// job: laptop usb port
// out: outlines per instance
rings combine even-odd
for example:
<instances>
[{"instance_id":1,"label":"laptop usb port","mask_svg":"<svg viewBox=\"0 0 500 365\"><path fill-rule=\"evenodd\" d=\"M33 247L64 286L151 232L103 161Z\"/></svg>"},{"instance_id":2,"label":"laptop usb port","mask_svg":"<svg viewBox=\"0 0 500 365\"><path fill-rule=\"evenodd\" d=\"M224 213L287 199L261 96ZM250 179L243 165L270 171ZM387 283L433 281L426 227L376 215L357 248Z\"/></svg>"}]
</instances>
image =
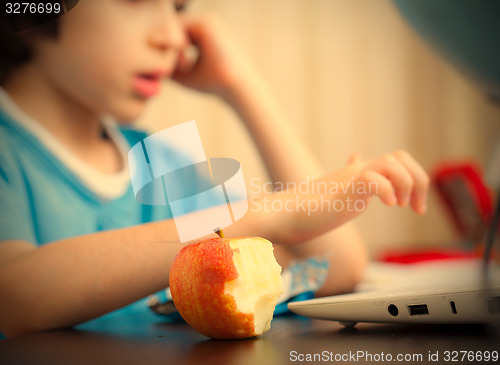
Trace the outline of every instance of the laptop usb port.
<instances>
[{"instance_id":1,"label":"laptop usb port","mask_svg":"<svg viewBox=\"0 0 500 365\"><path fill-rule=\"evenodd\" d=\"M421 304L417 305L409 305L408 308L410 315L410 316L423 315L428 315L429 313L428 308L426 304Z\"/></svg>"}]
</instances>

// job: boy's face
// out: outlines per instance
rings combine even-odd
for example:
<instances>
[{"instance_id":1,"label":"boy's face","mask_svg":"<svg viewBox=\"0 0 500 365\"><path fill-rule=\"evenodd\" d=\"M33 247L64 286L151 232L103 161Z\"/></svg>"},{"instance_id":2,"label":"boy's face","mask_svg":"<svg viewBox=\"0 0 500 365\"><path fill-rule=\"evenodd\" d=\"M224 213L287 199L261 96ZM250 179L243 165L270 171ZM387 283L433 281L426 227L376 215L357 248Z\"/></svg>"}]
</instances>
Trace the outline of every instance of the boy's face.
<instances>
[{"instance_id":1,"label":"boy's face","mask_svg":"<svg viewBox=\"0 0 500 365\"><path fill-rule=\"evenodd\" d=\"M129 121L137 117L143 109L147 100L159 91L161 78L170 76L174 71L180 50L186 46L187 40L175 9L175 5L182 5L183 1L165 0L81 0L75 8L59 19L59 33L57 39L39 37L34 43L34 62L41 68L48 81L70 102L75 101L92 112L110 114L121 121Z\"/></svg>"}]
</instances>

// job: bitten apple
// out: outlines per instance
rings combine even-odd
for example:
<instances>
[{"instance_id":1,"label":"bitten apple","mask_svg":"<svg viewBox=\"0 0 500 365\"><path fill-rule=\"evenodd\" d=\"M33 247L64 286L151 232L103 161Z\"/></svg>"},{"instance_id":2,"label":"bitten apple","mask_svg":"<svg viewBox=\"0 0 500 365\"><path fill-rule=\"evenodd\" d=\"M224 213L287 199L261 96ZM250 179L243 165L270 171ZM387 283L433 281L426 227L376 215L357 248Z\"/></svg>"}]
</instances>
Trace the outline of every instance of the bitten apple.
<instances>
[{"instance_id":1,"label":"bitten apple","mask_svg":"<svg viewBox=\"0 0 500 365\"><path fill-rule=\"evenodd\" d=\"M280 265L275 260L272 243L262 238L228 238L220 237L197 242L184 247L178 254L171 268L169 277L171 293L176 307L183 318L196 330L208 337L216 339L238 339L252 337L262 334L269 329L276 303L283 290Z\"/></svg>"}]
</instances>

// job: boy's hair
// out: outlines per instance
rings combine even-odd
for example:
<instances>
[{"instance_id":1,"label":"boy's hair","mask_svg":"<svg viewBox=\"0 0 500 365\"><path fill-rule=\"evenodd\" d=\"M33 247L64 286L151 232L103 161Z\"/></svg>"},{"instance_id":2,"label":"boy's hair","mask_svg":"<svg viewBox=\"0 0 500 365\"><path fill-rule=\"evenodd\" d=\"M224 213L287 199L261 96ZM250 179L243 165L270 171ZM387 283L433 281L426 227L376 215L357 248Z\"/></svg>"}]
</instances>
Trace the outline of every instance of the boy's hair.
<instances>
[{"instance_id":1,"label":"boy's hair","mask_svg":"<svg viewBox=\"0 0 500 365\"><path fill-rule=\"evenodd\" d=\"M15 27L12 22L12 18L7 14L3 12L0 15L0 48L2 51L0 54L0 85L3 83L10 70L15 67L27 62L32 58L32 50L26 41L26 37L31 36L41 36L57 38L58 32L58 17L52 20L43 24L21 32L14 32ZM16 20L28 23L32 21L29 14L18 14Z\"/></svg>"}]
</instances>

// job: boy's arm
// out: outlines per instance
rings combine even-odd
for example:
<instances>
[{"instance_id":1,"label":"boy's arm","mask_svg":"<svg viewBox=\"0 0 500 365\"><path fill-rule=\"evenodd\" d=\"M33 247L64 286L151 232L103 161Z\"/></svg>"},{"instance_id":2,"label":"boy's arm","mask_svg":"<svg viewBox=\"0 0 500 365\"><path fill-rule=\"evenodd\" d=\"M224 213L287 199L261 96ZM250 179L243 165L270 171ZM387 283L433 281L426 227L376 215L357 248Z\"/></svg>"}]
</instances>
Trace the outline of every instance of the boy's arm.
<instances>
[{"instance_id":1,"label":"boy's arm","mask_svg":"<svg viewBox=\"0 0 500 365\"><path fill-rule=\"evenodd\" d=\"M107 231L67 239L37 247L25 241L0 241L0 298L0 330L9 337L42 330L72 326L128 304L145 296L168 286L169 267L180 247L173 221L169 220L117 230Z\"/></svg>"},{"instance_id":2,"label":"boy's arm","mask_svg":"<svg viewBox=\"0 0 500 365\"><path fill-rule=\"evenodd\" d=\"M188 243L180 243L177 235L174 221L170 220L144 224L132 227L89 234L65 239L38 247L26 241L18 240L6 240L0 242L0 312L0 332L10 337L46 330L72 326L97 317L131 303L168 286L169 269L179 250ZM271 214L256 212L249 212L230 230L233 236L250 236L275 237L274 224L278 220L284 222L286 217L271 219Z\"/></svg>"},{"instance_id":3,"label":"boy's arm","mask_svg":"<svg viewBox=\"0 0 500 365\"><path fill-rule=\"evenodd\" d=\"M16 240L0 241L0 315L0 332L10 337L44 330L67 327L89 320L124 306L167 287L170 267L178 251L188 243L180 243L177 235L174 221L172 219L121 229L106 231L65 239L38 247L26 241ZM236 233L240 235L248 235L257 228L263 236L268 235L265 220L260 221L261 215L251 214L246 216Z\"/></svg>"},{"instance_id":4,"label":"boy's arm","mask_svg":"<svg viewBox=\"0 0 500 365\"><path fill-rule=\"evenodd\" d=\"M215 16L186 17L184 23L192 42L198 45L200 56L194 67L181 63L175 79L189 87L204 91L213 92L219 95L234 108L252 135L273 182L300 182L325 175L322 167L287 121L264 80L258 74L225 28ZM275 246L277 258L285 265L293 258L311 256L324 256L328 254L330 259L330 271L324 286L317 295L325 295L349 291L361 278L367 259L367 253L361 238L353 224L349 223L318 238L294 248L292 253L289 247Z\"/></svg>"},{"instance_id":5,"label":"boy's arm","mask_svg":"<svg viewBox=\"0 0 500 365\"><path fill-rule=\"evenodd\" d=\"M173 219L123 229L106 231L62 240L36 248L27 242L19 241L0 241L0 331L10 336L74 325L123 306L168 286L169 269L181 245L178 240ZM423 212L428 185L428 180L419 167L406 153L395 153L368 161L354 160L346 167L309 184L319 184L308 192L297 197L312 202L321 199L332 201L360 200L366 206L371 196L376 195L387 205L410 205L418 212ZM311 212L296 209L275 211L263 209L263 200L252 202L255 206L240 220L224 231L232 236L260 236L283 245L276 245L278 262L282 265L298 256L311 254L306 246L313 240L358 216L363 211L341 212L330 210L318 210ZM375 185L376 189L364 191L348 189L342 192L333 192L326 188L330 183ZM331 256L339 256L334 263L347 271L353 263L346 258L352 250L348 245L334 247L338 250L346 247L344 252L333 251ZM293 191L273 194L262 198L281 203L297 201ZM345 273L339 272L343 279L330 281L343 282Z\"/></svg>"}]
</instances>

